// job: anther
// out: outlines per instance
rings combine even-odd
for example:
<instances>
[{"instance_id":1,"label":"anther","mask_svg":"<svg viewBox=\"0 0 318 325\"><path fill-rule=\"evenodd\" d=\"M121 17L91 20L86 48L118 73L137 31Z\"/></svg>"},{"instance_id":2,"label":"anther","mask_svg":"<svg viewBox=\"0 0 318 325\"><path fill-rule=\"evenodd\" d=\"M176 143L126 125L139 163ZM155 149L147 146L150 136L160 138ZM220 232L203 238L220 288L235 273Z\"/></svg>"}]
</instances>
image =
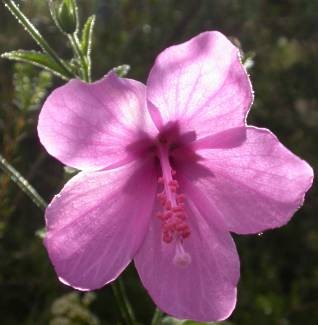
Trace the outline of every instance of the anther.
<instances>
[{"instance_id":1,"label":"anther","mask_svg":"<svg viewBox=\"0 0 318 325\"><path fill-rule=\"evenodd\" d=\"M183 231L182 232L181 234L182 238L184 238L184 239L189 237L191 233L189 229L187 229Z\"/></svg>"},{"instance_id":2,"label":"anther","mask_svg":"<svg viewBox=\"0 0 318 325\"><path fill-rule=\"evenodd\" d=\"M165 194L163 193L158 193L157 196L158 199L161 199L165 197Z\"/></svg>"},{"instance_id":3,"label":"anther","mask_svg":"<svg viewBox=\"0 0 318 325\"><path fill-rule=\"evenodd\" d=\"M165 204L165 209L170 210L172 209L172 205L170 200L167 200Z\"/></svg>"},{"instance_id":4,"label":"anther","mask_svg":"<svg viewBox=\"0 0 318 325\"><path fill-rule=\"evenodd\" d=\"M173 238L170 232L164 232L163 235L163 241L167 243L171 243L173 239Z\"/></svg>"},{"instance_id":5,"label":"anther","mask_svg":"<svg viewBox=\"0 0 318 325\"><path fill-rule=\"evenodd\" d=\"M176 218L178 218L182 220L185 220L186 218L186 217L185 213L181 212L179 212L175 214Z\"/></svg>"},{"instance_id":6,"label":"anther","mask_svg":"<svg viewBox=\"0 0 318 325\"><path fill-rule=\"evenodd\" d=\"M164 184L164 178L163 177L159 177L158 180L159 185L160 184Z\"/></svg>"},{"instance_id":7,"label":"anther","mask_svg":"<svg viewBox=\"0 0 318 325\"><path fill-rule=\"evenodd\" d=\"M171 192L176 193L177 191L177 187L173 186L170 186Z\"/></svg>"},{"instance_id":8,"label":"anther","mask_svg":"<svg viewBox=\"0 0 318 325\"><path fill-rule=\"evenodd\" d=\"M183 194L179 194L176 199L177 203L184 203L185 199L185 195Z\"/></svg>"},{"instance_id":9,"label":"anther","mask_svg":"<svg viewBox=\"0 0 318 325\"><path fill-rule=\"evenodd\" d=\"M172 211L176 213L179 212L184 212L184 211L183 207L177 206L178 207L174 207L173 206Z\"/></svg>"},{"instance_id":10,"label":"anther","mask_svg":"<svg viewBox=\"0 0 318 325\"><path fill-rule=\"evenodd\" d=\"M174 180L170 180L172 181L169 181L168 185L171 187L177 187L178 189L179 185L178 181Z\"/></svg>"},{"instance_id":11,"label":"anther","mask_svg":"<svg viewBox=\"0 0 318 325\"><path fill-rule=\"evenodd\" d=\"M172 215L172 212L168 211L169 212L161 213L161 219L163 220L167 220L172 217L173 213Z\"/></svg>"}]
</instances>

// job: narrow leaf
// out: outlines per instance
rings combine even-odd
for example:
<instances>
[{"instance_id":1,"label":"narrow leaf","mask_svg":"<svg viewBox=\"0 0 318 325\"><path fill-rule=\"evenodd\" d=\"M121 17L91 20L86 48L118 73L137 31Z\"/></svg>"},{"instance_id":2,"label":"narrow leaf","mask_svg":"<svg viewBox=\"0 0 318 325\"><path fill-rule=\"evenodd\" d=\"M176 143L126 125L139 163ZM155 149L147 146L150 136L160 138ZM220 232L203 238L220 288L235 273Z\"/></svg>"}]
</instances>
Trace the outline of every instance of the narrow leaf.
<instances>
[{"instance_id":1,"label":"narrow leaf","mask_svg":"<svg viewBox=\"0 0 318 325\"><path fill-rule=\"evenodd\" d=\"M130 70L130 65L124 64L113 68L114 72L120 77L125 77L128 73Z\"/></svg>"},{"instance_id":2,"label":"narrow leaf","mask_svg":"<svg viewBox=\"0 0 318 325\"><path fill-rule=\"evenodd\" d=\"M21 11L15 2L11 0L3 0L3 1L5 5L12 14L30 35L40 47L44 50L46 50L45 46L42 45L47 43L46 42L43 38L43 37L37 29L32 23Z\"/></svg>"},{"instance_id":3,"label":"narrow leaf","mask_svg":"<svg viewBox=\"0 0 318 325\"><path fill-rule=\"evenodd\" d=\"M90 51L91 51L92 39L93 32L95 21L96 16L94 15L93 15L89 17L84 25L82 32L81 39L81 47L83 52L85 56L89 57Z\"/></svg>"},{"instance_id":4,"label":"narrow leaf","mask_svg":"<svg viewBox=\"0 0 318 325\"><path fill-rule=\"evenodd\" d=\"M56 62L64 72L63 73L64 76L68 76L68 79L73 76L72 72L66 64L60 58L57 54L50 46L46 41L38 30L27 17L26 17L13 0L3 0L4 5L24 28L35 41L42 49L46 53Z\"/></svg>"},{"instance_id":5,"label":"narrow leaf","mask_svg":"<svg viewBox=\"0 0 318 325\"><path fill-rule=\"evenodd\" d=\"M4 53L0 56L3 58L7 58L6 59L18 61L25 62L35 65L48 70L55 74L64 79L69 79L65 72L61 67L61 66L56 63L50 56L42 52L34 51L16 50L18 51L13 51Z\"/></svg>"}]
</instances>

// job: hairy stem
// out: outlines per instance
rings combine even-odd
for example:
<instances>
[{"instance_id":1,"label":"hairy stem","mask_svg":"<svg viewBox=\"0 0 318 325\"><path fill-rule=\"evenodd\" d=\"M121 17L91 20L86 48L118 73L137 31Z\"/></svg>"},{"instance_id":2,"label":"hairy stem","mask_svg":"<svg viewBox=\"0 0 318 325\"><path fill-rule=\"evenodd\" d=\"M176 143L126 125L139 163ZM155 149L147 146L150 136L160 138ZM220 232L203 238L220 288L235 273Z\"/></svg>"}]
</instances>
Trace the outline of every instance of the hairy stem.
<instances>
[{"instance_id":1,"label":"hairy stem","mask_svg":"<svg viewBox=\"0 0 318 325\"><path fill-rule=\"evenodd\" d=\"M42 49L43 51L49 55L64 72L66 76L70 78L74 76L71 70L68 66L57 54L50 46L36 28L31 22L22 12L13 0L3 0L4 4L18 21L25 29L37 43Z\"/></svg>"},{"instance_id":2,"label":"hairy stem","mask_svg":"<svg viewBox=\"0 0 318 325\"><path fill-rule=\"evenodd\" d=\"M3 172L7 174L13 182L17 184L22 191L28 195L35 204L38 207L42 210L45 210L47 204L43 198L40 195L31 185L13 166L7 162L5 158L0 154L0 167L3 171Z\"/></svg>"},{"instance_id":3,"label":"hairy stem","mask_svg":"<svg viewBox=\"0 0 318 325\"><path fill-rule=\"evenodd\" d=\"M71 44L75 54L78 58L80 60L82 76L82 79L87 82L90 82L89 68L87 60L82 51L79 44L79 41L76 34L70 34L69 37Z\"/></svg>"}]
</instances>

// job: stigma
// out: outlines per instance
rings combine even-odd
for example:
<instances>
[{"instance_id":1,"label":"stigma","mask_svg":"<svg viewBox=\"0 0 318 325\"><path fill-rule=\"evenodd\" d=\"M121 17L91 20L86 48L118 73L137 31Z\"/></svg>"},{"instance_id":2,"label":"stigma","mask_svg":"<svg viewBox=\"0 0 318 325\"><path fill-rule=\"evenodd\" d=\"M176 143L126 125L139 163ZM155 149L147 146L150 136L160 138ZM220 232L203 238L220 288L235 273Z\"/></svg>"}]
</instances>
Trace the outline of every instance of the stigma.
<instances>
[{"instance_id":1,"label":"stigma","mask_svg":"<svg viewBox=\"0 0 318 325\"><path fill-rule=\"evenodd\" d=\"M187 222L187 216L185 210L185 195L181 193L179 183L176 179L176 171L171 166L169 156L169 148L166 142L162 142L158 144L158 153L162 174L162 176L158 178L158 182L163 190L159 192L157 196L161 206L161 211L157 213L157 216L161 222L162 236L163 242L167 244L175 243L176 252L173 261L176 266L185 267L191 262L191 256L185 251L183 243L185 239L189 237L191 233L190 228Z\"/></svg>"}]
</instances>

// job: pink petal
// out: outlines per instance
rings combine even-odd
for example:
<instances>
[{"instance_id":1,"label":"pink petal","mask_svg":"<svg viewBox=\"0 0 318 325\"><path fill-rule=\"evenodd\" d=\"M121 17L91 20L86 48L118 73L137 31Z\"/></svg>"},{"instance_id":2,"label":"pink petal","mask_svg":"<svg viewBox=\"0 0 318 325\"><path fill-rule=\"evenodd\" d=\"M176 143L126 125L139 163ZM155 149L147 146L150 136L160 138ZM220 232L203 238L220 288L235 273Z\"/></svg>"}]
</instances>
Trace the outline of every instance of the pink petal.
<instances>
[{"instance_id":1,"label":"pink petal","mask_svg":"<svg viewBox=\"0 0 318 325\"><path fill-rule=\"evenodd\" d=\"M178 121L183 132L195 130L198 139L227 129L245 125L245 117L251 105L253 98L251 85L246 72L240 61L239 51L225 36L218 32L205 32L182 44L170 47L165 50L158 56L149 76L147 84L147 98L149 102L148 107L156 125L160 129L165 123ZM156 110L160 110L161 118L159 118Z\"/></svg>"},{"instance_id":2,"label":"pink petal","mask_svg":"<svg viewBox=\"0 0 318 325\"><path fill-rule=\"evenodd\" d=\"M195 141L190 144L190 147L194 150L213 148L232 148L241 145L245 141L246 137L246 126L240 126L242 127L230 128L225 130L218 133L214 133L208 136Z\"/></svg>"},{"instance_id":3,"label":"pink petal","mask_svg":"<svg viewBox=\"0 0 318 325\"><path fill-rule=\"evenodd\" d=\"M183 177L187 178L186 192L200 202L208 221L218 224L221 227L240 234L257 233L269 229L279 227L287 223L303 202L305 193L311 186L313 179L313 170L308 164L286 149L269 130L247 127L246 140L241 146L230 149L218 149L204 150L197 152L204 159L199 163L202 165L194 164L187 166L183 164Z\"/></svg>"},{"instance_id":4,"label":"pink petal","mask_svg":"<svg viewBox=\"0 0 318 325\"><path fill-rule=\"evenodd\" d=\"M45 243L51 260L60 279L64 283L81 290L90 290L99 288L113 280L121 273L130 262L140 245L147 229L154 201L156 189L156 180L154 172L150 166L139 167L135 162L109 171L89 172L82 172L70 180L62 190L52 201L46 211L47 232Z\"/></svg>"},{"instance_id":5,"label":"pink petal","mask_svg":"<svg viewBox=\"0 0 318 325\"><path fill-rule=\"evenodd\" d=\"M118 78L114 73L110 73L104 78L90 85L78 80L72 80L65 85L53 91L44 104L39 118L38 131L41 142L49 153L65 164L82 170L94 170L106 167L120 165L135 158L127 149L133 142L139 142L146 138L146 132L150 135L156 131L145 104L145 87L142 83L129 79Z\"/></svg>"},{"instance_id":6,"label":"pink petal","mask_svg":"<svg viewBox=\"0 0 318 325\"><path fill-rule=\"evenodd\" d=\"M203 322L223 320L231 314L236 304L236 287L239 277L239 261L235 246L230 234L207 223L195 206L188 199L188 216L192 234L184 242L184 248L191 257L191 263L184 268L173 263L175 252L175 242L167 244L162 241L160 224L158 220L153 219L144 243L135 258L135 264L142 282L157 306L168 314L181 319L189 319Z\"/></svg>"}]
</instances>

